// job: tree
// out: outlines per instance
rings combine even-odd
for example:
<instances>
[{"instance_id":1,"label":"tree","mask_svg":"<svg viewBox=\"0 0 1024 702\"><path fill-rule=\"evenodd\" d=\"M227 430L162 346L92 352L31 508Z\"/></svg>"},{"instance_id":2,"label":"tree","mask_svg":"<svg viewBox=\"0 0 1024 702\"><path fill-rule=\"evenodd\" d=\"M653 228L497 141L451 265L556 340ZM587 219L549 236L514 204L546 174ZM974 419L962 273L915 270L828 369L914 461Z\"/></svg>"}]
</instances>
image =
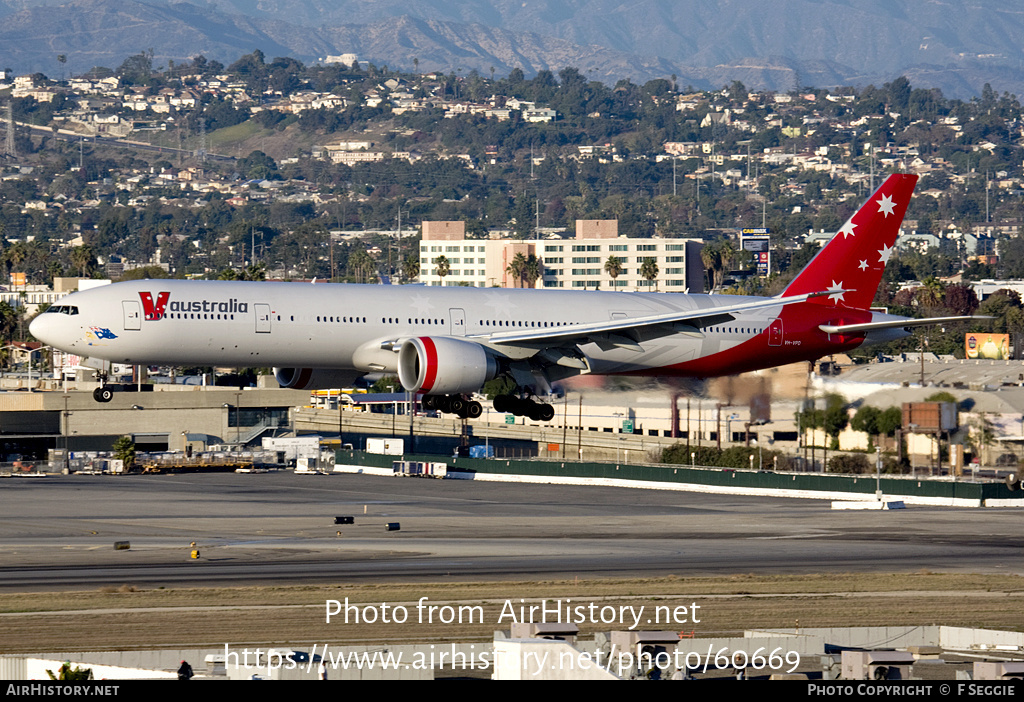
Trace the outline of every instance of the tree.
<instances>
[{"instance_id":1,"label":"tree","mask_svg":"<svg viewBox=\"0 0 1024 702\"><path fill-rule=\"evenodd\" d=\"M118 76L128 84L140 85L148 83L152 74L152 69L153 49L149 49L126 59L118 68L116 72Z\"/></svg>"},{"instance_id":2,"label":"tree","mask_svg":"<svg viewBox=\"0 0 1024 702\"><path fill-rule=\"evenodd\" d=\"M614 255L610 255L604 265L604 271L613 279L613 289L615 286L615 282L624 269L620 258Z\"/></svg>"},{"instance_id":3,"label":"tree","mask_svg":"<svg viewBox=\"0 0 1024 702\"><path fill-rule=\"evenodd\" d=\"M93 251L89 246L83 245L72 250L71 255L71 262L78 270L81 277L88 277L89 270L91 269L95 258Z\"/></svg>"},{"instance_id":4,"label":"tree","mask_svg":"<svg viewBox=\"0 0 1024 702\"><path fill-rule=\"evenodd\" d=\"M116 458L123 461L125 471L134 465L136 454L136 448L134 443L130 436L122 436L113 443L113 451Z\"/></svg>"},{"instance_id":5,"label":"tree","mask_svg":"<svg viewBox=\"0 0 1024 702\"><path fill-rule=\"evenodd\" d=\"M239 160L236 165L239 172L247 179L258 179L263 180L280 178L277 172L278 167L275 161L263 152L257 150L249 153L249 155Z\"/></svg>"},{"instance_id":6,"label":"tree","mask_svg":"<svg viewBox=\"0 0 1024 702\"><path fill-rule=\"evenodd\" d=\"M826 406L823 421L823 427L827 434L837 440L839 434L847 426L849 419L845 405L845 401L843 397L837 394L831 394L826 397Z\"/></svg>"},{"instance_id":7,"label":"tree","mask_svg":"<svg viewBox=\"0 0 1024 702\"><path fill-rule=\"evenodd\" d=\"M391 393L396 392L396 389L401 387L400 381L396 376L390 375L385 375L378 379L370 388L370 392L375 393Z\"/></svg>"},{"instance_id":8,"label":"tree","mask_svg":"<svg viewBox=\"0 0 1024 702\"><path fill-rule=\"evenodd\" d=\"M902 426L902 408L894 406L886 409L879 414L877 424L878 433L887 436L895 436L896 431Z\"/></svg>"},{"instance_id":9,"label":"tree","mask_svg":"<svg viewBox=\"0 0 1024 702\"><path fill-rule=\"evenodd\" d=\"M701 260L707 274L709 290L714 290L718 279L717 272L721 266L721 256L716 246L710 245L704 245L701 250Z\"/></svg>"},{"instance_id":10,"label":"tree","mask_svg":"<svg viewBox=\"0 0 1024 702\"><path fill-rule=\"evenodd\" d=\"M420 264L419 257L415 254L409 254L404 260L402 264L402 271L403 277L406 282L412 281L419 277L420 273Z\"/></svg>"},{"instance_id":11,"label":"tree","mask_svg":"<svg viewBox=\"0 0 1024 702\"><path fill-rule=\"evenodd\" d=\"M8 345L13 342L15 331L19 328L20 316L20 311L11 305L6 301L0 301L0 336Z\"/></svg>"},{"instance_id":12,"label":"tree","mask_svg":"<svg viewBox=\"0 0 1024 702\"><path fill-rule=\"evenodd\" d=\"M364 248L359 247L351 253L348 259L348 272L360 282L365 282L371 278L376 276L376 264Z\"/></svg>"},{"instance_id":13,"label":"tree","mask_svg":"<svg viewBox=\"0 0 1024 702\"><path fill-rule=\"evenodd\" d=\"M655 280L655 288L657 291L657 286L656 279L659 274L659 268L656 262L656 259L652 257L647 257L642 261L640 268L640 276L645 279L650 287L651 282Z\"/></svg>"},{"instance_id":14,"label":"tree","mask_svg":"<svg viewBox=\"0 0 1024 702\"><path fill-rule=\"evenodd\" d=\"M879 434L879 417L881 413L879 409L872 406L866 405L861 407L850 421L850 425L854 430L866 433L872 436Z\"/></svg>"},{"instance_id":15,"label":"tree","mask_svg":"<svg viewBox=\"0 0 1024 702\"><path fill-rule=\"evenodd\" d=\"M964 316L973 314L980 304L972 287L964 284L951 284L945 288L945 306L953 315Z\"/></svg>"},{"instance_id":16,"label":"tree","mask_svg":"<svg viewBox=\"0 0 1024 702\"><path fill-rule=\"evenodd\" d=\"M506 272L513 277L513 287L521 287L523 280L527 260L524 254L520 252L515 254L512 260L506 268Z\"/></svg>"},{"instance_id":17,"label":"tree","mask_svg":"<svg viewBox=\"0 0 1024 702\"><path fill-rule=\"evenodd\" d=\"M527 257L522 276L530 288L534 288L538 279L543 275L542 265L539 259L533 253Z\"/></svg>"},{"instance_id":18,"label":"tree","mask_svg":"<svg viewBox=\"0 0 1024 702\"><path fill-rule=\"evenodd\" d=\"M436 268L435 272L437 276L441 278L441 284L444 285L444 279L450 272L450 261L443 255L441 255L432 260Z\"/></svg>"},{"instance_id":19,"label":"tree","mask_svg":"<svg viewBox=\"0 0 1024 702\"><path fill-rule=\"evenodd\" d=\"M169 277L166 271L161 266L142 266L125 272L120 276L119 281L166 278Z\"/></svg>"},{"instance_id":20,"label":"tree","mask_svg":"<svg viewBox=\"0 0 1024 702\"><path fill-rule=\"evenodd\" d=\"M923 281L922 287L918 288L915 297L916 301L922 308L931 309L941 307L945 296L945 287L943 283L934 276L928 276Z\"/></svg>"},{"instance_id":21,"label":"tree","mask_svg":"<svg viewBox=\"0 0 1024 702\"><path fill-rule=\"evenodd\" d=\"M47 668L46 672L51 680L68 681L86 681L95 679L91 668L83 668L79 666L72 668L70 662L65 661L59 669L57 675Z\"/></svg>"}]
</instances>

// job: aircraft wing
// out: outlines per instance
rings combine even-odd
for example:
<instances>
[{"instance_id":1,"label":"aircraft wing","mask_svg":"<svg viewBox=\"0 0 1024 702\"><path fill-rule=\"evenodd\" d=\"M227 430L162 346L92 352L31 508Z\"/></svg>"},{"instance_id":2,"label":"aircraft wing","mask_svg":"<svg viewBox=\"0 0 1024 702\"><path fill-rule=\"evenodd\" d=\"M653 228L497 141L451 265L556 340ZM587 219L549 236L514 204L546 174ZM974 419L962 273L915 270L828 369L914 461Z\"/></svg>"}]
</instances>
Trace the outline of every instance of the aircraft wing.
<instances>
[{"instance_id":1,"label":"aircraft wing","mask_svg":"<svg viewBox=\"0 0 1024 702\"><path fill-rule=\"evenodd\" d=\"M877 330L923 326L957 322L991 319L993 317L981 316L952 316L950 317L920 318L904 318L875 322L841 325L819 325L819 329L828 334L858 334Z\"/></svg>"},{"instance_id":2,"label":"aircraft wing","mask_svg":"<svg viewBox=\"0 0 1024 702\"><path fill-rule=\"evenodd\" d=\"M690 334L701 337L701 329L735 319L734 315L759 309L782 306L805 301L811 298L836 294L836 289L783 297L765 298L733 305L727 305L638 317L605 320L605 321L552 328L499 332L486 336L489 342L496 345L532 346L543 347L585 343L589 340L599 344L640 350L636 340L630 334L640 332L647 339L672 334Z\"/></svg>"}]
</instances>

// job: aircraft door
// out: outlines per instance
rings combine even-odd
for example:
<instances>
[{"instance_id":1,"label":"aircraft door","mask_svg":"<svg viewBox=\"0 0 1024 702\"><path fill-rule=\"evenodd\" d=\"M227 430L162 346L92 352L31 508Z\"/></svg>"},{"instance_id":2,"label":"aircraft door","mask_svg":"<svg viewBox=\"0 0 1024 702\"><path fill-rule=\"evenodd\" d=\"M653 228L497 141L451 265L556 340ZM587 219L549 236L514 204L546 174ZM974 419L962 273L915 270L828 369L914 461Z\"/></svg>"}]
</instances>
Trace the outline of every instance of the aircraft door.
<instances>
[{"instance_id":1,"label":"aircraft door","mask_svg":"<svg viewBox=\"0 0 1024 702\"><path fill-rule=\"evenodd\" d=\"M255 329L256 333L271 333L271 314L270 305L266 304L254 304L255 314Z\"/></svg>"},{"instance_id":2,"label":"aircraft door","mask_svg":"<svg viewBox=\"0 0 1024 702\"><path fill-rule=\"evenodd\" d=\"M466 322L464 310L459 308L450 308L450 334L453 336L466 336Z\"/></svg>"},{"instance_id":3,"label":"aircraft door","mask_svg":"<svg viewBox=\"0 0 1024 702\"><path fill-rule=\"evenodd\" d=\"M137 301L122 301L124 317L124 328L126 331L133 330L141 330L141 304Z\"/></svg>"},{"instance_id":4,"label":"aircraft door","mask_svg":"<svg viewBox=\"0 0 1024 702\"><path fill-rule=\"evenodd\" d=\"M776 318L771 323L768 329L768 346L782 346L784 337L783 330L783 323L781 318Z\"/></svg>"}]
</instances>

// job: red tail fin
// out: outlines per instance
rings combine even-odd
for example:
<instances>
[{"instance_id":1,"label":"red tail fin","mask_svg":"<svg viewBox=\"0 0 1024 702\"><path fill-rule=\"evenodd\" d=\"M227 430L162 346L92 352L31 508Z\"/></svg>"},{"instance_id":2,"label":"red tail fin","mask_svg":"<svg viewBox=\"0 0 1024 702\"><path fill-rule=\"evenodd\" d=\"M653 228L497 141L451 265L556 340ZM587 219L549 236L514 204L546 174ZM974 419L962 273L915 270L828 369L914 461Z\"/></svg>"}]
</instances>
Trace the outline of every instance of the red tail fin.
<instances>
[{"instance_id":1,"label":"red tail fin","mask_svg":"<svg viewBox=\"0 0 1024 702\"><path fill-rule=\"evenodd\" d=\"M918 177L911 174L893 174L887 178L870 199L850 218L833 238L796 277L782 295L786 296L832 289L837 291L835 295L816 298L824 304L833 304L860 309L869 308L876 294L885 266L895 247L895 242Z\"/></svg>"}]
</instances>

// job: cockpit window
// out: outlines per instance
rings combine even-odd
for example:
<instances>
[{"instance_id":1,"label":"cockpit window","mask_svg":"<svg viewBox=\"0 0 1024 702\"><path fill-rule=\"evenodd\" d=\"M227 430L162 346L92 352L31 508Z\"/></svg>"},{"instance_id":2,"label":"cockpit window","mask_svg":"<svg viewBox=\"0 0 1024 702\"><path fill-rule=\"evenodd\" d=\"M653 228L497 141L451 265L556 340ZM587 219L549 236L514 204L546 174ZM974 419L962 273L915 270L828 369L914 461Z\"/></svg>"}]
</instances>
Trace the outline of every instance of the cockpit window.
<instances>
[{"instance_id":1,"label":"cockpit window","mask_svg":"<svg viewBox=\"0 0 1024 702\"><path fill-rule=\"evenodd\" d=\"M78 315L78 310L77 306L65 305L50 306L46 311L48 313L57 313L69 315Z\"/></svg>"}]
</instances>

